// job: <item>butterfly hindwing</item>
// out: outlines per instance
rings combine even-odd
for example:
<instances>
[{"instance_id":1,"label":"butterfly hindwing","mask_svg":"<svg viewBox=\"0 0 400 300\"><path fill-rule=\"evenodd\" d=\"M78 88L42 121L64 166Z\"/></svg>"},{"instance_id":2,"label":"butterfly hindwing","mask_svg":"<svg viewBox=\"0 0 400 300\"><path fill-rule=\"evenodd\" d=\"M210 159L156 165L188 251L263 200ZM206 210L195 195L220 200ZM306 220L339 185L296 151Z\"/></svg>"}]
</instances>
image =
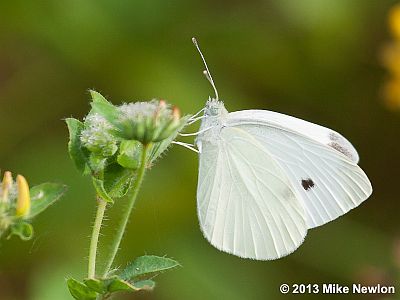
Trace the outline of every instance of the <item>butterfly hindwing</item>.
<instances>
[{"instance_id":1,"label":"butterfly hindwing","mask_svg":"<svg viewBox=\"0 0 400 300\"><path fill-rule=\"evenodd\" d=\"M205 236L211 244L223 251L243 257L263 260L274 259L287 255L295 250L303 241L307 231L305 211L284 171L262 144L255 138L240 128L234 128L224 127L215 137L202 138L202 151L200 155L200 165L197 197L200 225Z\"/></svg>"}]
</instances>

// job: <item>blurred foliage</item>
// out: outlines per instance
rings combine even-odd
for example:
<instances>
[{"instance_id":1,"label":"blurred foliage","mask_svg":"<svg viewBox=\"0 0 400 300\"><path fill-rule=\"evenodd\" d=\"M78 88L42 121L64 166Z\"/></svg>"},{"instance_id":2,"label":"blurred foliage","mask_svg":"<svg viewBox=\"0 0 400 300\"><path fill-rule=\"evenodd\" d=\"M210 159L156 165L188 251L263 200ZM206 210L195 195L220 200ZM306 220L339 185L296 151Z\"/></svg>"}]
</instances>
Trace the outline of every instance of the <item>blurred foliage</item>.
<instances>
[{"instance_id":1,"label":"blurred foliage","mask_svg":"<svg viewBox=\"0 0 400 300\"><path fill-rule=\"evenodd\" d=\"M166 99L180 107L184 114L199 111L212 90L200 71L204 68L189 38L196 36L205 54L221 96L230 111L249 108L268 109L292 115L336 129L350 139L359 151L362 166L370 178L374 188L373 196L358 208L336 221L310 231L304 245L288 257L276 261L264 262L245 260L219 252L204 239L199 229L196 212L197 156L189 151L175 146L146 177L135 212L122 245L120 263L145 253L168 254L181 262L183 267L160 279L154 293L140 293L129 299L288 299L277 290L281 283L314 283L332 282L344 284L361 281L398 282L398 261L393 244L400 238L398 190L400 163L398 159L400 116L382 104L381 87L387 78L380 60L381 48L391 38L387 29L387 15L395 1L295 0L251 1L112 1L108 0L30 1L0 1L0 139L0 167L25 175L33 185L46 181L65 183L70 187L67 196L43 213L33 224L37 234L32 242L8 241L0 246L0 300L58 300L71 299L64 285L66 276L84 277L85 267L81 262L87 255L87 243L95 205L94 192L87 178L81 177L69 160L67 151L68 131L62 119L72 116L82 118L89 108L88 88L99 90L114 103L155 98ZM123 208L125 203L117 203L110 212L102 241L109 240L118 210ZM360 299L364 296L348 295L347 299Z\"/></svg>"}]
</instances>

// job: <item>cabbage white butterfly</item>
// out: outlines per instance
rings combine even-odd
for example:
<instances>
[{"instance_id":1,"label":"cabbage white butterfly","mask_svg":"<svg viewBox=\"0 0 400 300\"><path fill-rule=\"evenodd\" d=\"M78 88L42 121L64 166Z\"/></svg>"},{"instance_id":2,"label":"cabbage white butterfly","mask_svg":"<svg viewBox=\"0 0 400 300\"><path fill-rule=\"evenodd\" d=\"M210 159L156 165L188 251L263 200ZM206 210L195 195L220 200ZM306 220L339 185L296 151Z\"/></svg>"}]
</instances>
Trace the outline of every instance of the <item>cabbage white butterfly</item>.
<instances>
[{"instance_id":1,"label":"cabbage white butterfly","mask_svg":"<svg viewBox=\"0 0 400 300\"><path fill-rule=\"evenodd\" d=\"M262 260L278 259L291 253L301 245L309 229L322 225L337 218L356 207L371 195L372 189L369 179L358 165L359 157L351 143L340 134L330 129L290 116L266 110L246 110L229 113L219 99L215 85L203 55L195 39L192 40L200 54L206 69L204 73L215 91L215 98L207 100L203 117L192 118L193 122L202 118L199 132L186 135L197 135L196 142L199 154L199 171L197 193L198 216L201 229L207 240L218 249L241 257Z\"/></svg>"}]
</instances>

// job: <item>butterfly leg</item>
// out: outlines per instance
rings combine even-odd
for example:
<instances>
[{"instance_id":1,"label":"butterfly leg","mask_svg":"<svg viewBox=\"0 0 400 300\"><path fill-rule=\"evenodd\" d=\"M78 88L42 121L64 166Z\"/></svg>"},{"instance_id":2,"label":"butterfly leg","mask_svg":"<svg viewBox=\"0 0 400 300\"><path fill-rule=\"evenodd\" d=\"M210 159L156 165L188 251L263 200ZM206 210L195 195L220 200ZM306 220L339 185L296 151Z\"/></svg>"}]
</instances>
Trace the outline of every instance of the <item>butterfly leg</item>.
<instances>
[{"instance_id":1,"label":"butterfly leg","mask_svg":"<svg viewBox=\"0 0 400 300\"><path fill-rule=\"evenodd\" d=\"M194 148L194 145L182 142L174 141L171 143L176 144L182 146L193 151L197 153L199 153L199 150Z\"/></svg>"}]
</instances>

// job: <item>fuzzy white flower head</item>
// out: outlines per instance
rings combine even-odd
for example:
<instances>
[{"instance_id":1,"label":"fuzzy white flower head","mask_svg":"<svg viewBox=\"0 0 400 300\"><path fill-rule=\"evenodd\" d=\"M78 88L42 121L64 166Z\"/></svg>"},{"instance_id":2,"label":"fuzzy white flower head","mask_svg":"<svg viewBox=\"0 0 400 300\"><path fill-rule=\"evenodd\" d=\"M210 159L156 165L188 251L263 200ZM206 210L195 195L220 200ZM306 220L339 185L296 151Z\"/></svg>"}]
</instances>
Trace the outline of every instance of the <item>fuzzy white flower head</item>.
<instances>
[{"instance_id":1,"label":"fuzzy white flower head","mask_svg":"<svg viewBox=\"0 0 400 300\"><path fill-rule=\"evenodd\" d=\"M132 121L136 121L141 118L153 118L158 112L158 117L164 117L170 115L172 111L168 105L166 105L164 101L153 100L148 102L124 103L118 108L121 113L121 121L128 119Z\"/></svg>"},{"instance_id":2,"label":"fuzzy white flower head","mask_svg":"<svg viewBox=\"0 0 400 300\"><path fill-rule=\"evenodd\" d=\"M118 123L124 138L129 139L137 140L145 144L152 142L157 142L163 140L173 133L180 124L180 112L176 107L172 107L162 100L161 101L154 100L147 102L125 103L118 107Z\"/></svg>"},{"instance_id":3,"label":"fuzzy white flower head","mask_svg":"<svg viewBox=\"0 0 400 300\"><path fill-rule=\"evenodd\" d=\"M89 151L94 152L100 154L105 157L112 156L117 150L116 140L115 136L111 133L112 125L103 117L99 114L95 113L88 115L85 119L85 129L81 133L80 139L83 146L87 148Z\"/></svg>"}]
</instances>

